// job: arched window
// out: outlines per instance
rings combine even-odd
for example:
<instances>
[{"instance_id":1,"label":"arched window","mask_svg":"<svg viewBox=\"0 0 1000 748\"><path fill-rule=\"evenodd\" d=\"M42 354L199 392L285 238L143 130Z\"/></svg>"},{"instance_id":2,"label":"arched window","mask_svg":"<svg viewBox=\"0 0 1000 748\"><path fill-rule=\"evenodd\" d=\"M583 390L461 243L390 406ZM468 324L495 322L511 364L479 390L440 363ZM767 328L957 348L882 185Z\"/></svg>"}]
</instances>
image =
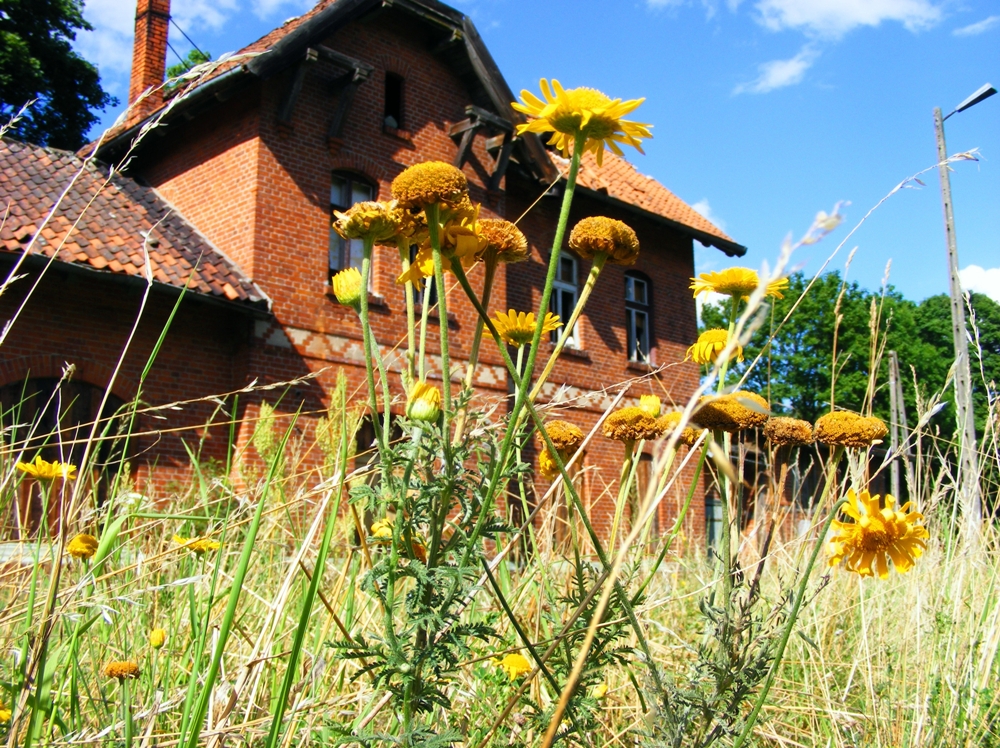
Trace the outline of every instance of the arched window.
<instances>
[{"instance_id":1,"label":"arched window","mask_svg":"<svg viewBox=\"0 0 1000 748\"><path fill-rule=\"evenodd\" d=\"M576 305L579 293L578 278L578 266L577 259L569 253L562 253L559 258L559 264L553 286L550 305L550 311L554 314L558 315L564 324L569 320ZM571 331L566 344L571 347L579 347L579 338L575 329ZM551 341L556 342L562 332L561 328L551 333Z\"/></svg>"},{"instance_id":2,"label":"arched window","mask_svg":"<svg viewBox=\"0 0 1000 748\"><path fill-rule=\"evenodd\" d=\"M650 362L651 338L650 328L651 314L651 285L647 277L634 272L628 272L625 278L625 299L628 360L639 362Z\"/></svg>"},{"instance_id":3,"label":"arched window","mask_svg":"<svg viewBox=\"0 0 1000 748\"><path fill-rule=\"evenodd\" d=\"M356 203L375 199L378 189L366 180L348 172L334 172L332 176L330 204L330 216L331 224L329 246L329 278L339 271L351 267L361 270L362 260L362 243L360 239L344 240L332 227L332 223L335 219L334 211L344 212Z\"/></svg>"}]
</instances>

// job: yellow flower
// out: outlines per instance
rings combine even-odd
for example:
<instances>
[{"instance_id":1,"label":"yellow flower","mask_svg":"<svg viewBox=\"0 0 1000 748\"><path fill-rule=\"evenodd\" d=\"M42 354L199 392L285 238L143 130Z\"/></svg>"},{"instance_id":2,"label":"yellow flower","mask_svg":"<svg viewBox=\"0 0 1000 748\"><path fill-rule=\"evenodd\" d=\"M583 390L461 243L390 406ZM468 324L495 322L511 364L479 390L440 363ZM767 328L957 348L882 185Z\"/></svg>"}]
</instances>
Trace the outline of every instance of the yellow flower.
<instances>
[{"instance_id":1,"label":"yellow flower","mask_svg":"<svg viewBox=\"0 0 1000 748\"><path fill-rule=\"evenodd\" d=\"M495 657L493 661L496 666L504 670L510 680L514 680L532 671L532 666L525 657L518 653L513 653L505 656L501 659Z\"/></svg>"},{"instance_id":2,"label":"yellow flower","mask_svg":"<svg viewBox=\"0 0 1000 748\"><path fill-rule=\"evenodd\" d=\"M11 721L12 714L12 710L8 708L0 701L0 724L5 724Z\"/></svg>"},{"instance_id":3,"label":"yellow flower","mask_svg":"<svg viewBox=\"0 0 1000 748\"><path fill-rule=\"evenodd\" d=\"M599 253L606 254L608 263L622 265L634 265L639 253L639 241L633 229L621 221L602 216L594 216L582 219L572 229L568 245L585 259L592 259Z\"/></svg>"},{"instance_id":4,"label":"yellow flower","mask_svg":"<svg viewBox=\"0 0 1000 748\"><path fill-rule=\"evenodd\" d=\"M410 166L394 179L391 186L392 195L402 207L413 207L422 208L435 203L455 204L468 194L468 182L463 172L450 164L438 161L430 161Z\"/></svg>"},{"instance_id":5,"label":"yellow flower","mask_svg":"<svg viewBox=\"0 0 1000 748\"><path fill-rule=\"evenodd\" d=\"M679 442L688 446L692 446L697 440L704 429L697 424L690 421L678 438ZM681 422L682 413L678 411L674 411L663 415L659 420L663 430L664 434L671 435L677 428Z\"/></svg>"},{"instance_id":6,"label":"yellow flower","mask_svg":"<svg viewBox=\"0 0 1000 748\"><path fill-rule=\"evenodd\" d=\"M161 649L165 644L167 636L167 632L161 628L156 628L149 631L148 638L149 642L152 647L157 650Z\"/></svg>"},{"instance_id":7,"label":"yellow flower","mask_svg":"<svg viewBox=\"0 0 1000 748\"><path fill-rule=\"evenodd\" d=\"M16 468L38 480L52 480L61 477L67 480L75 480L77 467L67 463L61 463L57 461L51 462L44 461L40 455L35 458L33 463L16 462Z\"/></svg>"},{"instance_id":8,"label":"yellow flower","mask_svg":"<svg viewBox=\"0 0 1000 748\"><path fill-rule=\"evenodd\" d=\"M687 357L692 359L699 364L710 364L715 362L718 356L725 348L729 339L728 331L723 329L710 329L702 333L694 344L687 349ZM737 361L743 361L742 348L737 342L735 350Z\"/></svg>"},{"instance_id":9,"label":"yellow flower","mask_svg":"<svg viewBox=\"0 0 1000 748\"><path fill-rule=\"evenodd\" d=\"M539 471L544 478L551 481L555 480L561 474L552 453L546 448L542 448L539 457Z\"/></svg>"},{"instance_id":10,"label":"yellow flower","mask_svg":"<svg viewBox=\"0 0 1000 748\"><path fill-rule=\"evenodd\" d=\"M344 213L335 210L336 219L332 226L344 239L371 239L377 242L389 240L396 236L406 221L404 211L394 202L363 201L355 204Z\"/></svg>"},{"instance_id":11,"label":"yellow flower","mask_svg":"<svg viewBox=\"0 0 1000 748\"><path fill-rule=\"evenodd\" d=\"M699 407L695 414L699 425L709 429L732 432L763 426L768 419L769 406L766 400L755 393L738 391L728 395L702 397L699 401Z\"/></svg>"},{"instance_id":12,"label":"yellow flower","mask_svg":"<svg viewBox=\"0 0 1000 748\"><path fill-rule=\"evenodd\" d=\"M888 429L880 419L872 417L865 417L854 413L843 411L838 411L822 416L815 424L815 439L824 444L856 448L868 448L874 441L883 439L888 434Z\"/></svg>"},{"instance_id":13,"label":"yellow flower","mask_svg":"<svg viewBox=\"0 0 1000 748\"><path fill-rule=\"evenodd\" d=\"M217 550L222 546L219 542L211 540L207 538L184 538L177 535L172 535L173 542L185 547L198 555L202 555L208 552Z\"/></svg>"},{"instance_id":14,"label":"yellow flower","mask_svg":"<svg viewBox=\"0 0 1000 748\"><path fill-rule=\"evenodd\" d=\"M607 695L609 688L607 684L603 682L594 687L591 692L592 697L597 700L603 700Z\"/></svg>"},{"instance_id":15,"label":"yellow flower","mask_svg":"<svg viewBox=\"0 0 1000 748\"><path fill-rule=\"evenodd\" d=\"M529 254L529 247L525 236L516 225L503 219L482 219L479 223L480 236L486 241L486 248L482 254L495 252L497 261L505 263L516 263L527 259Z\"/></svg>"},{"instance_id":16,"label":"yellow flower","mask_svg":"<svg viewBox=\"0 0 1000 748\"><path fill-rule=\"evenodd\" d=\"M557 80L553 79L551 89L546 79L541 79L540 84L544 102L526 89L521 92L522 102L512 102L513 108L533 118L528 124L519 124L516 132L555 133L549 140L564 156L568 155L576 138L584 138L584 150L593 152L600 166L605 146L620 156L624 156L619 143L633 146L642 154L641 139L652 138L648 124L633 122L622 118L639 106L645 99L627 100L611 99L601 92L590 88L563 89Z\"/></svg>"},{"instance_id":17,"label":"yellow flower","mask_svg":"<svg viewBox=\"0 0 1000 748\"><path fill-rule=\"evenodd\" d=\"M137 678L140 673L140 668L135 662L127 661L112 661L107 664L104 669L105 676L109 678L115 678L121 681L127 678L130 679Z\"/></svg>"},{"instance_id":18,"label":"yellow flower","mask_svg":"<svg viewBox=\"0 0 1000 748\"><path fill-rule=\"evenodd\" d=\"M451 263L457 259L466 270L472 267L478 256L487 246L487 239L480 234L478 217L480 206L471 204L466 200L454 211L450 212L441 228L440 239L443 271L453 272ZM397 277L397 284L402 284L408 281L412 282L418 289L422 287L422 278L434 276L433 250L428 236L418 251L408 270Z\"/></svg>"},{"instance_id":19,"label":"yellow flower","mask_svg":"<svg viewBox=\"0 0 1000 748\"><path fill-rule=\"evenodd\" d=\"M535 314L531 312L520 312L510 309L508 313L496 311L492 320L500 336L506 343L519 347L532 342L536 324ZM547 311L542 328L542 334L558 329L562 324L558 316Z\"/></svg>"},{"instance_id":20,"label":"yellow flower","mask_svg":"<svg viewBox=\"0 0 1000 748\"><path fill-rule=\"evenodd\" d=\"M362 285L362 274L355 268L351 267L334 274L332 281L334 293L339 303L356 310L360 308Z\"/></svg>"},{"instance_id":21,"label":"yellow flower","mask_svg":"<svg viewBox=\"0 0 1000 748\"><path fill-rule=\"evenodd\" d=\"M800 446L812 443L813 439L813 432L812 425L806 421L785 417L773 417L768 420L764 428L764 433L767 439L775 446Z\"/></svg>"},{"instance_id":22,"label":"yellow flower","mask_svg":"<svg viewBox=\"0 0 1000 748\"><path fill-rule=\"evenodd\" d=\"M582 443L584 436L582 430L573 423L563 420L557 420L548 421L544 426L545 431L555 447L561 452L574 450Z\"/></svg>"},{"instance_id":23,"label":"yellow flower","mask_svg":"<svg viewBox=\"0 0 1000 748\"><path fill-rule=\"evenodd\" d=\"M622 408L608 416L603 425L603 433L608 438L620 441L633 441L654 439L663 434L664 426L660 419L652 416L647 411L640 407L629 406Z\"/></svg>"},{"instance_id":24,"label":"yellow flower","mask_svg":"<svg viewBox=\"0 0 1000 748\"><path fill-rule=\"evenodd\" d=\"M75 558L89 559L96 553L99 544L97 538L88 534L83 533L77 535L70 540L66 547L66 552Z\"/></svg>"},{"instance_id":25,"label":"yellow flower","mask_svg":"<svg viewBox=\"0 0 1000 748\"><path fill-rule=\"evenodd\" d=\"M439 389L425 382L417 382L413 387L409 396L406 409L407 418L418 421L431 422L436 421L441 411L442 396Z\"/></svg>"},{"instance_id":26,"label":"yellow flower","mask_svg":"<svg viewBox=\"0 0 1000 748\"><path fill-rule=\"evenodd\" d=\"M854 521L850 522L832 521L833 534L827 544L830 567L844 561L844 569L865 576L874 576L876 572L880 578L887 578L889 573L887 557L891 559L896 570L901 573L908 572L927 547L925 541L930 536L922 524L923 514L911 510L912 503L908 502L899 509L895 508L896 500L890 495L885 496L885 507L880 509L880 495L870 496L869 491L862 491L859 497L852 488L848 493L848 501L840 510Z\"/></svg>"},{"instance_id":27,"label":"yellow flower","mask_svg":"<svg viewBox=\"0 0 1000 748\"><path fill-rule=\"evenodd\" d=\"M371 529L371 535L375 544L384 545L390 543L393 535L393 522L387 518L373 523ZM415 558L423 562L427 561L427 553L426 546L423 539L418 536L412 535L412 544ZM400 549L404 555L410 556L404 542L404 547Z\"/></svg>"},{"instance_id":28,"label":"yellow flower","mask_svg":"<svg viewBox=\"0 0 1000 748\"><path fill-rule=\"evenodd\" d=\"M757 288L761 284L758 274L749 268L734 267L718 272L701 273L697 278L692 278L692 283L690 287L694 292L695 297L703 293L713 292L746 300ZM788 281L785 277L768 283L766 289L765 296L779 298L783 298L782 292L788 287Z\"/></svg>"},{"instance_id":29,"label":"yellow flower","mask_svg":"<svg viewBox=\"0 0 1000 748\"><path fill-rule=\"evenodd\" d=\"M651 416L655 418L659 417L661 412L661 401L659 397L655 395L650 394L640 396L640 401L639 408L643 410Z\"/></svg>"},{"instance_id":30,"label":"yellow flower","mask_svg":"<svg viewBox=\"0 0 1000 748\"><path fill-rule=\"evenodd\" d=\"M374 538L388 540L392 538L393 532L393 526L392 522L386 519L382 519L373 523L371 529L371 536Z\"/></svg>"}]
</instances>

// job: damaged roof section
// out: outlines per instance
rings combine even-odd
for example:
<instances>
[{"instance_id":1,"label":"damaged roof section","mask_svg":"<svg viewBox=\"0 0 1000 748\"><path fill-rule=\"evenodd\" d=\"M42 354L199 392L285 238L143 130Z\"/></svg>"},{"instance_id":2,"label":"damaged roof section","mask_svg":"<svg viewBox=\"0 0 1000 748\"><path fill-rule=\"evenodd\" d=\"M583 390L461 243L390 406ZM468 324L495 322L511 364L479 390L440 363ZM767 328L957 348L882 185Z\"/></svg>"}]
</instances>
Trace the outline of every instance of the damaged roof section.
<instances>
[{"instance_id":1,"label":"damaged roof section","mask_svg":"<svg viewBox=\"0 0 1000 748\"><path fill-rule=\"evenodd\" d=\"M269 303L264 293L243 274L241 270L189 224L153 190L117 173L109 179L107 169L65 151L40 147L9 140L0 140L0 210L7 214L0 227L0 252L21 252L38 233L31 252L77 266L144 279L146 255L154 282L240 305L266 313ZM46 223L47 217L65 190L58 208Z\"/></svg>"}]
</instances>

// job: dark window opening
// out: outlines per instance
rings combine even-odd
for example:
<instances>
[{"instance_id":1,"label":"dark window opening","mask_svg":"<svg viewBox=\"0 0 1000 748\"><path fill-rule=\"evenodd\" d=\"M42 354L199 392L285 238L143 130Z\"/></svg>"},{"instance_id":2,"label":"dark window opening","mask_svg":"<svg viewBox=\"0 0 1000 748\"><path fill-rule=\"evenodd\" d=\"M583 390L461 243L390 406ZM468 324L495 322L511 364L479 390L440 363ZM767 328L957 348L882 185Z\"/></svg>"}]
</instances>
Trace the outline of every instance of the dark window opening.
<instances>
[{"instance_id":1,"label":"dark window opening","mask_svg":"<svg viewBox=\"0 0 1000 748\"><path fill-rule=\"evenodd\" d=\"M375 199L376 190L374 186L350 174L334 173L331 182L330 213L331 224L329 246L329 275L330 279L336 272L352 267L361 270L363 245L360 239L345 240L331 227L336 218L334 211L344 212L357 203Z\"/></svg>"},{"instance_id":2,"label":"dark window opening","mask_svg":"<svg viewBox=\"0 0 1000 748\"><path fill-rule=\"evenodd\" d=\"M646 279L629 274L625 279L625 298L628 360L639 362L650 362L651 338L650 326L651 310L650 284Z\"/></svg>"},{"instance_id":3,"label":"dark window opening","mask_svg":"<svg viewBox=\"0 0 1000 748\"><path fill-rule=\"evenodd\" d=\"M392 73L386 73L385 83L384 125L390 129L404 129L403 106L403 77Z\"/></svg>"},{"instance_id":4,"label":"dark window opening","mask_svg":"<svg viewBox=\"0 0 1000 748\"><path fill-rule=\"evenodd\" d=\"M559 317L564 326L570 318L576 306L579 292L577 278L578 278L577 261L575 257L565 254L560 256L556 277L553 286L550 304L550 311ZM574 326L565 342L568 347L579 348L579 338ZM557 342L564 328L559 328L551 333L551 339L553 343Z\"/></svg>"}]
</instances>

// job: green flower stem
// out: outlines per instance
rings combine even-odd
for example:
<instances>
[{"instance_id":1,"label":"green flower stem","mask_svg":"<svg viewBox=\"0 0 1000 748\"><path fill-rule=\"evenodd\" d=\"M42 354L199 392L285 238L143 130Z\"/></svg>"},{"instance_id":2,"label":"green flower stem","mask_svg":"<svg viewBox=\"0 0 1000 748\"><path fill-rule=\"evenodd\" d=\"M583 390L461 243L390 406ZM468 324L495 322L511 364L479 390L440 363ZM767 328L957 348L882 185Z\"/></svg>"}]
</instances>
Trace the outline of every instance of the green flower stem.
<instances>
[{"instance_id":1,"label":"green flower stem","mask_svg":"<svg viewBox=\"0 0 1000 748\"><path fill-rule=\"evenodd\" d=\"M663 547L646 579L641 585L632 599L632 604L636 606L641 595L651 582L680 531L692 502L700 475L708 453L708 444L706 443L703 447L691 482L688 491L685 503L664 543Z\"/></svg>"},{"instance_id":2,"label":"green flower stem","mask_svg":"<svg viewBox=\"0 0 1000 748\"><path fill-rule=\"evenodd\" d=\"M418 372L418 377L420 381L425 381L426 373L426 343L428 324L430 305L430 296L433 280L433 278L424 281L419 339Z\"/></svg>"},{"instance_id":3,"label":"green flower stem","mask_svg":"<svg viewBox=\"0 0 1000 748\"><path fill-rule=\"evenodd\" d=\"M625 460L622 467L619 480L619 488L608 546L609 552L614 553L616 540L624 509L631 486L632 467L635 460L636 444L635 440L630 439L625 441Z\"/></svg>"},{"instance_id":4,"label":"green flower stem","mask_svg":"<svg viewBox=\"0 0 1000 748\"><path fill-rule=\"evenodd\" d=\"M407 371L408 379L412 382L415 372L415 356L416 344L415 321L414 287L412 281L407 280L404 285L404 291L407 319ZM407 273L410 268L409 244L398 247L403 274Z\"/></svg>"},{"instance_id":5,"label":"green flower stem","mask_svg":"<svg viewBox=\"0 0 1000 748\"><path fill-rule=\"evenodd\" d=\"M447 305L440 240L440 206L435 203L425 207L429 230L433 259L435 284L438 290L438 308L442 378L443 412L443 430L446 440L450 432L451 398L451 381ZM451 262L452 266L460 264L459 260L455 259Z\"/></svg>"},{"instance_id":6,"label":"green flower stem","mask_svg":"<svg viewBox=\"0 0 1000 748\"><path fill-rule=\"evenodd\" d=\"M124 678L120 680L121 687L120 687L122 702L122 716L124 727L124 740L125 748L131 748L133 741L133 730L131 706L131 690L129 684L129 678Z\"/></svg>"},{"instance_id":7,"label":"green flower stem","mask_svg":"<svg viewBox=\"0 0 1000 748\"><path fill-rule=\"evenodd\" d=\"M480 318L477 322L471 347L464 385L466 389L471 388L473 380L475 368L478 362L478 358L481 341L485 325L484 321ZM496 251L490 251L484 262L485 269L482 302L483 307L488 310L490 304L497 266Z\"/></svg>"},{"instance_id":8,"label":"green flower stem","mask_svg":"<svg viewBox=\"0 0 1000 748\"><path fill-rule=\"evenodd\" d=\"M745 722L743 730L733 744L733 748L740 748L749 736L755 724L775 678L806 593L810 575L831 525L842 506L846 503L846 499L841 499L832 509L823 526L807 565L804 571L790 612L773 658L773 662L755 703Z\"/></svg>"},{"instance_id":9,"label":"green flower stem","mask_svg":"<svg viewBox=\"0 0 1000 748\"><path fill-rule=\"evenodd\" d=\"M608 257L606 253L601 252L595 255L590 272L574 309L568 321L566 321L556 344L543 370L531 391L529 398L535 400L552 371L574 328L594 288Z\"/></svg>"},{"instance_id":10,"label":"green flower stem","mask_svg":"<svg viewBox=\"0 0 1000 748\"><path fill-rule=\"evenodd\" d=\"M730 514L729 509L729 501L730 483L727 476L724 474L719 476L721 485L720 500L720 505L722 516L722 522L719 552L723 585L724 606L727 612L730 608L733 585ZM722 458L728 460L728 434L715 430L714 435L714 442L717 444L724 443L726 452Z\"/></svg>"},{"instance_id":11,"label":"green flower stem","mask_svg":"<svg viewBox=\"0 0 1000 748\"><path fill-rule=\"evenodd\" d=\"M383 473L386 469L388 451L387 436L384 432L378 416L378 402L376 385L374 376L373 357L373 346L378 344L373 339L369 321L368 292L374 241L372 237L365 237L363 241L362 284L360 295L360 315L362 327L366 374L369 393L369 405L383 468ZM388 383L383 381L383 390L388 400ZM388 415L388 407L385 414Z\"/></svg>"},{"instance_id":12,"label":"green flower stem","mask_svg":"<svg viewBox=\"0 0 1000 748\"><path fill-rule=\"evenodd\" d=\"M573 486L562 459L545 430L543 420L529 399L525 405L562 475L566 489L570 496L605 571L610 571L611 567L607 556L586 514L583 504ZM460 265L454 267L456 277L471 300L495 340L519 394L524 392L523 385L527 379L520 376L512 361L501 337L484 309L475 296ZM616 593L639 643L658 692L663 694L663 684L658 670L655 666L647 641L624 589L616 578L614 584ZM469 551L477 541L488 514L488 507L484 507L470 537L462 567L467 564ZM508 453L505 448L512 442L516 428L508 428L501 451L500 466L505 465ZM489 487L485 495L488 499L496 495L497 477L503 470L499 469L494 471Z\"/></svg>"}]
</instances>

